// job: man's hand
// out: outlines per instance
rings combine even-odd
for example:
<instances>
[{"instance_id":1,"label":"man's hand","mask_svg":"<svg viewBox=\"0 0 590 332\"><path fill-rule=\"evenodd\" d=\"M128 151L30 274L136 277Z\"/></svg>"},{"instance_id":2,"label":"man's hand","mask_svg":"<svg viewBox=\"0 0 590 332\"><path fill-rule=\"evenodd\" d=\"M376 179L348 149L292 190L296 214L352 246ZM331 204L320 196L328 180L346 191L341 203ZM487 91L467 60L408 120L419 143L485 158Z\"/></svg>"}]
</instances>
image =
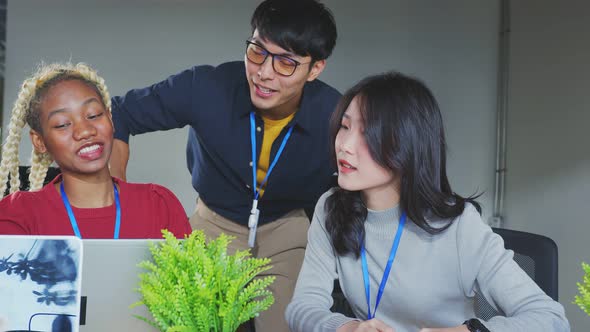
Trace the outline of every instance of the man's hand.
<instances>
[{"instance_id":1,"label":"man's hand","mask_svg":"<svg viewBox=\"0 0 590 332\"><path fill-rule=\"evenodd\" d=\"M109 162L109 166L111 175L120 179L126 181L126 170L129 158L129 145L121 140L115 139L114 138L112 151Z\"/></svg>"},{"instance_id":2,"label":"man's hand","mask_svg":"<svg viewBox=\"0 0 590 332\"><path fill-rule=\"evenodd\" d=\"M381 321L377 319L373 318L373 319L366 321L355 321L349 322L343 325L337 329L337 332L395 332L395 330L387 325Z\"/></svg>"}]
</instances>

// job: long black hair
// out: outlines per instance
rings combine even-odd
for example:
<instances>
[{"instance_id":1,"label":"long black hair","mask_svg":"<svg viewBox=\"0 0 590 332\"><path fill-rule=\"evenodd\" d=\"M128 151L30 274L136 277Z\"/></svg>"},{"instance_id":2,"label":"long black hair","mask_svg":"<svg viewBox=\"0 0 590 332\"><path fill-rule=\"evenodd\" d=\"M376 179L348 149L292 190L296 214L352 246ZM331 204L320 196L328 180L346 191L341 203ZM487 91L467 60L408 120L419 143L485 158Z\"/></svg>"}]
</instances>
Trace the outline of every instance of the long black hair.
<instances>
[{"instance_id":1,"label":"long black hair","mask_svg":"<svg viewBox=\"0 0 590 332\"><path fill-rule=\"evenodd\" d=\"M437 103L432 93L420 80L395 72L391 72L365 78L345 93L331 119L330 129L332 154L332 161L336 161L335 139L340 128L343 114L356 97L364 125L364 136L373 160L381 166L392 171L400 180L400 209L405 212L410 220L430 234L437 234L448 228L456 217L462 214L467 203L472 203L481 214L481 207L475 200L478 196L463 197L453 192L448 181L446 170L446 147L442 117ZM335 191L326 201L325 207L327 212L326 226L337 254L344 255L351 253L358 258L362 241L365 235L364 224L368 212L359 191L349 191L337 187ZM442 226L434 226L429 220L445 219L450 221Z\"/></svg>"}]
</instances>

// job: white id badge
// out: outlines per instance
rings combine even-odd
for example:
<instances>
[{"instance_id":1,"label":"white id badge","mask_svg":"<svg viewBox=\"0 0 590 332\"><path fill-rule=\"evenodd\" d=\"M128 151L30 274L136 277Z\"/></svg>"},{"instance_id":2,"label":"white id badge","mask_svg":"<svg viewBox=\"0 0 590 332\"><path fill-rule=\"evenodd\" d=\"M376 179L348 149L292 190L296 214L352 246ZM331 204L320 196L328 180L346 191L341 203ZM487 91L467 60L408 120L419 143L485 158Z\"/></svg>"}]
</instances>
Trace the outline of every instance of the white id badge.
<instances>
[{"instance_id":1,"label":"white id badge","mask_svg":"<svg viewBox=\"0 0 590 332\"><path fill-rule=\"evenodd\" d=\"M259 209L257 209L257 206L258 200L253 200L252 208L250 212L250 215L248 221L249 232L248 243L249 247L252 248L255 246L255 243L257 227L258 222L260 213Z\"/></svg>"}]
</instances>

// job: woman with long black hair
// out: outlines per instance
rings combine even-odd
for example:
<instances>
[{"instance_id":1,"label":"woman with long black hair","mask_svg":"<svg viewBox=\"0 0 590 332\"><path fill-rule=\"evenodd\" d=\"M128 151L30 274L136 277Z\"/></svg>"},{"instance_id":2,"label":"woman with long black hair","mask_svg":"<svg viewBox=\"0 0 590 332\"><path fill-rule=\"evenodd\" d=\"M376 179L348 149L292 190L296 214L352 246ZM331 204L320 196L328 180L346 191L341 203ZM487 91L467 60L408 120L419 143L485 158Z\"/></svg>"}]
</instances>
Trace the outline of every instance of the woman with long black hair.
<instances>
[{"instance_id":1,"label":"woman with long black hair","mask_svg":"<svg viewBox=\"0 0 590 332\"><path fill-rule=\"evenodd\" d=\"M546 295L512 259L514 253L504 249L503 240L482 221L477 196L463 197L453 191L447 178L445 142L442 118L437 102L428 88L419 80L394 72L365 78L344 95L332 119L333 160L338 161L338 186L322 196L317 204L312 224L308 233L308 245L294 296L285 314L292 331L384 331L406 332L429 331L449 332L490 331L570 331L562 306ZM474 297L478 292L506 314L486 321L474 319ZM337 278L356 318L330 312L333 280Z\"/></svg>"}]
</instances>

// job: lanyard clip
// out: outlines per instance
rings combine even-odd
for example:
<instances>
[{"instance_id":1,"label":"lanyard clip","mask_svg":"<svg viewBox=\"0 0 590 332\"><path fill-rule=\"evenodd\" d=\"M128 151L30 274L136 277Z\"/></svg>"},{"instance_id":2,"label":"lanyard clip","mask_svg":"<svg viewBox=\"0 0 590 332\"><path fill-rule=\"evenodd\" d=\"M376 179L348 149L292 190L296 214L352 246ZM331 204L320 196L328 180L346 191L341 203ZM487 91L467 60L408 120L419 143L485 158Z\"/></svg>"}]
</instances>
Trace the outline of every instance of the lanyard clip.
<instances>
[{"instance_id":1,"label":"lanyard clip","mask_svg":"<svg viewBox=\"0 0 590 332\"><path fill-rule=\"evenodd\" d=\"M258 222L260 213L259 209L257 209L258 200L254 199L253 202L252 207L248 221L249 233L248 242L249 248L253 248L255 244L255 242L257 227Z\"/></svg>"}]
</instances>

